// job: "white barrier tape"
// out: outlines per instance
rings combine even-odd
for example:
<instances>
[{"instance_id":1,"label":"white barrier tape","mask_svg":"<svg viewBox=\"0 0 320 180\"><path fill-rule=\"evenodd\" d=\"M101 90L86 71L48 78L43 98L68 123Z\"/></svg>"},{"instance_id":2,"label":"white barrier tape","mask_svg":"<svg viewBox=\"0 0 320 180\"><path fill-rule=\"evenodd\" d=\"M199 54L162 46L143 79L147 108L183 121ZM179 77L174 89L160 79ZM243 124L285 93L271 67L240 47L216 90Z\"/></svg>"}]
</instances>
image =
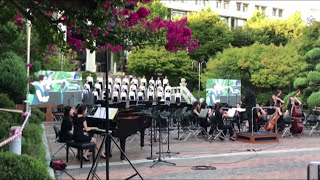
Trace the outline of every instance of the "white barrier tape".
<instances>
[{"instance_id":1,"label":"white barrier tape","mask_svg":"<svg viewBox=\"0 0 320 180\"><path fill-rule=\"evenodd\" d=\"M26 117L24 123L23 123L21 128L19 128L18 132L14 135L0 143L0 147L1 147L9 143L18 138L22 135L22 132L25 126L28 121L29 118L31 114L30 112L27 112L25 113Z\"/></svg>"}]
</instances>

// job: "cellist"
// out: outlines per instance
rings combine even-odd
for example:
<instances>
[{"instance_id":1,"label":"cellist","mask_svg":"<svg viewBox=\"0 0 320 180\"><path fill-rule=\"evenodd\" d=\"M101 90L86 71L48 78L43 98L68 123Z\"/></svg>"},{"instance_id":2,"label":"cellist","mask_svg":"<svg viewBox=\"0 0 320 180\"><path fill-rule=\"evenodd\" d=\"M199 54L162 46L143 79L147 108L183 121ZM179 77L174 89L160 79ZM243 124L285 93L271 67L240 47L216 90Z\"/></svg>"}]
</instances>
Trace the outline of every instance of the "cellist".
<instances>
[{"instance_id":1,"label":"cellist","mask_svg":"<svg viewBox=\"0 0 320 180\"><path fill-rule=\"evenodd\" d=\"M283 116L282 109L281 109L285 103L282 99L279 98L281 94L281 90L279 90L277 95L272 95L272 100L271 98L270 106L272 106L276 107L274 112L278 114L280 118L278 119L277 123L278 127L278 131L280 131L281 132L284 128L285 125L283 121Z\"/></svg>"}]
</instances>

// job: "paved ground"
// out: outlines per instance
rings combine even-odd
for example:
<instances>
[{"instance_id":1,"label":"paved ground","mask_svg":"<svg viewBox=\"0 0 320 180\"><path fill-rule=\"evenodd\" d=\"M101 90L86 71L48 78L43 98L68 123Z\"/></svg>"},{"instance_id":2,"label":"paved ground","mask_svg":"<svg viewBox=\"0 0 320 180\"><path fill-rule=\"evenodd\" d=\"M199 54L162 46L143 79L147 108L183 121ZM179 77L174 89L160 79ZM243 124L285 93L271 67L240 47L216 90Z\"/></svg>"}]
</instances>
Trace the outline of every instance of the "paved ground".
<instances>
[{"instance_id":1,"label":"paved ground","mask_svg":"<svg viewBox=\"0 0 320 180\"><path fill-rule=\"evenodd\" d=\"M177 135L171 138L170 150L176 152L177 150L180 154L169 157L165 154L165 160L176 163L175 167L162 162L150 168L153 162L146 159L150 154L150 145L149 141L150 137L146 136L145 141L147 145L142 150L139 145L139 137L131 142L127 142L127 155L135 167L144 179L307 179L307 166L310 161L320 161L320 143L319 134L315 134L309 138L308 134L309 130L305 130L303 135L296 137L288 137L281 139L279 143L257 144L250 144L237 141L233 142L229 141L222 142L218 141L209 142L202 139L197 139L190 137L185 143L174 139ZM119 156L119 151L114 145L112 151L113 156L110 160L110 179L124 179L135 173L127 161L121 162ZM68 163L68 171L75 179L86 179L91 166L91 162L86 162L81 170L78 160L73 160ZM54 152L60 147L54 141L55 136L52 126L60 123L47 122L44 124L50 152ZM104 180L106 177L106 171L105 160L101 160L97 172L98 176ZM217 168L214 170L192 170L193 166L211 166ZM56 155L57 159L65 160L65 151L62 151ZM156 143L153 150L158 151L158 143ZM162 149L167 153L167 147L165 144ZM62 179L71 179L67 176L63 175Z\"/></svg>"}]
</instances>

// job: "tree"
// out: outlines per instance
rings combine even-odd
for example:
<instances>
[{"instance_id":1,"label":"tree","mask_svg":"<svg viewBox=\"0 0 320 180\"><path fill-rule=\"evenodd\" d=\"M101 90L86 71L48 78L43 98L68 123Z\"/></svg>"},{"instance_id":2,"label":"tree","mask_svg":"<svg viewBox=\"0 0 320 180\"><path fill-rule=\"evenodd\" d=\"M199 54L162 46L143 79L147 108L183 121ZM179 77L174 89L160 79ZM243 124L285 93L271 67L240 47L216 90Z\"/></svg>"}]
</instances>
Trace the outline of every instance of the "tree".
<instances>
[{"instance_id":1,"label":"tree","mask_svg":"<svg viewBox=\"0 0 320 180\"><path fill-rule=\"evenodd\" d=\"M159 1L161 0L154 0L151 3L147 4L143 4L141 3L137 6L136 10L141 7L145 7L151 11L151 13L147 18L148 21L151 21L157 17L160 17L162 19L170 19L170 12L168 8L164 6L164 4Z\"/></svg>"},{"instance_id":2,"label":"tree","mask_svg":"<svg viewBox=\"0 0 320 180\"><path fill-rule=\"evenodd\" d=\"M311 26L307 26L302 32L302 35L295 39L291 40L291 42L290 43L298 49L299 54L303 55L303 57L306 53L314 48L319 47L320 49L320 22L316 22L315 20Z\"/></svg>"},{"instance_id":3,"label":"tree","mask_svg":"<svg viewBox=\"0 0 320 180\"><path fill-rule=\"evenodd\" d=\"M129 72L140 77L145 75L148 80L152 76L156 78L160 72L163 76L167 75L170 81L170 84L176 86L179 84L181 78L185 78L189 81L195 78L195 73L191 71L191 60L188 56L187 52L179 51L175 53L171 53L167 51L161 47L145 47L147 48L135 50L130 53L128 57L128 63L127 67Z\"/></svg>"},{"instance_id":4,"label":"tree","mask_svg":"<svg viewBox=\"0 0 320 180\"><path fill-rule=\"evenodd\" d=\"M300 12L297 12L289 17L288 19L284 20L280 20L270 19L266 16L264 12L260 12L256 11L251 18L249 18L245 25L244 29L249 29L254 30L255 33L257 37L256 40L261 43L268 45L272 43L278 46L279 44L285 45L290 39L294 39L298 37L302 34L302 31L306 25L305 24L301 17L301 16Z\"/></svg>"},{"instance_id":5,"label":"tree","mask_svg":"<svg viewBox=\"0 0 320 180\"><path fill-rule=\"evenodd\" d=\"M44 70L60 71L64 71L68 72L76 70L75 69L75 65L73 59L77 58L76 57L76 52L71 53L63 53L58 47L54 47L54 53L52 54L47 53L46 59L45 66ZM70 50L68 51L73 51L71 50ZM62 62L62 66L61 64Z\"/></svg>"},{"instance_id":6,"label":"tree","mask_svg":"<svg viewBox=\"0 0 320 180\"><path fill-rule=\"evenodd\" d=\"M300 67L303 63L296 51L292 51L292 47L282 46L278 47L272 44L267 46L263 44L256 43L250 47L234 48L225 49L222 53L218 53L216 57L209 60L208 65L203 77L203 84L205 84L207 78L216 78L225 79L226 75L230 75L231 79L240 79L242 84L245 87L249 86L259 92L271 89L289 87L300 70Z\"/></svg>"},{"instance_id":7,"label":"tree","mask_svg":"<svg viewBox=\"0 0 320 180\"><path fill-rule=\"evenodd\" d=\"M157 18L149 22L145 19L150 15L150 11L144 7L140 7L137 11L133 11L139 2L145 4L150 2L150 0L129 0L125 1L111 0L95 0L81 1L77 0L63 1L50 0L46 1L12 0L1 0L0 3L4 9L10 12L6 19L12 19L12 11L17 13L15 16L15 24L20 27L27 19L31 21L34 30L38 32L42 47L49 45L58 44L63 49L68 48L70 46L80 50L87 48L93 51L99 49L105 50L107 48L115 52L134 46L143 46L147 42L151 44L164 45L168 51L175 52L181 49L191 51L196 49L198 42L190 38L192 34L189 28L185 27L187 20L183 19L179 21L168 21ZM157 40L161 34L166 34L166 41ZM66 32L68 41L63 40Z\"/></svg>"},{"instance_id":8,"label":"tree","mask_svg":"<svg viewBox=\"0 0 320 180\"><path fill-rule=\"evenodd\" d=\"M27 88L28 78L26 74L26 65L21 58L14 53L12 52L7 52L0 55L0 70L1 74L0 79L0 91L9 95L17 105L22 103L26 96L26 92Z\"/></svg>"},{"instance_id":9,"label":"tree","mask_svg":"<svg viewBox=\"0 0 320 180\"><path fill-rule=\"evenodd\" d=\"M199 12L193 12L187 15L188 21L187 25L192 31L194 38L199 39L199 45L197 51L189 52L190 58L198 61L203 60L208 61L210 56L215 56L217 52L219 52L228 47L232 39L230 32L226 23L221 20L219 15L215 13L209 8L205 10L204 9Z\"/></svg>"}]
</instances>

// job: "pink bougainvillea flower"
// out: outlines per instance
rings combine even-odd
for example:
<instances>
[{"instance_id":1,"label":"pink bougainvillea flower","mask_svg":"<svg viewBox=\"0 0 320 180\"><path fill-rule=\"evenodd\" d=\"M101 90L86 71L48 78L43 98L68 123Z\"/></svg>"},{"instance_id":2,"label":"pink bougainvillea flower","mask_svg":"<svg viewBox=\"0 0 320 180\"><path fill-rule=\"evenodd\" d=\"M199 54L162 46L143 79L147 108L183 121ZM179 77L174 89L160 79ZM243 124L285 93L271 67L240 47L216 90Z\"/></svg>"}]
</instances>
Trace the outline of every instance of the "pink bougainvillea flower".
<instances>
[{"instance_id":1,"label":"pink bougainvillea flower","mask_svg":"<svg viewBox=\"0 0 320 180\"><path fill-rule=\"evenodd\" d=\"M33 64L30 63L26 64L26 66L27 67L31 68L33 66L31 65Z\"/></svg>"},{"instance_id":2,"label":"pink bougainvillea flower","mask_svg":"<svg viewBox=\"0 0 320 180\"><path fill-rule=\"evenodd\" d=\"M34 80L32 76L29 80L29 83L32 83Z\"/></svg>"},{"instance_id":3,"label":"pink bougainvillea flower","mask_svg":"<svg viewBox=\"0 0 320 180\"><path fill-rule=\"evenodd\" d=\"M113 53L121 51L122 48L121 45L117 45L112 48L112 52L115 52Z\"/></svg>"},{"instance_id":4,"label":"pink bougainvillea flower","mask_svg":"<svg viewBox=\"0 0 320 180\"><path fill-rule=\"evenodd\" d=\"M22 19L19 13L18 12L15 16L15 19L14 24L18 27L20 28L23 24L24 21Z\"/></svg>"},{"instance_id":5,"label":"pink bougainvillea flower","mask_svg":"<svg viewBox=\"0 0 320 180\"><path fill-rule=\"evenodd\" d=\"M42 75L41 73L39 76L40 79L43 79L44 77L43 73Z\"/></svg>"}]
</instances>

